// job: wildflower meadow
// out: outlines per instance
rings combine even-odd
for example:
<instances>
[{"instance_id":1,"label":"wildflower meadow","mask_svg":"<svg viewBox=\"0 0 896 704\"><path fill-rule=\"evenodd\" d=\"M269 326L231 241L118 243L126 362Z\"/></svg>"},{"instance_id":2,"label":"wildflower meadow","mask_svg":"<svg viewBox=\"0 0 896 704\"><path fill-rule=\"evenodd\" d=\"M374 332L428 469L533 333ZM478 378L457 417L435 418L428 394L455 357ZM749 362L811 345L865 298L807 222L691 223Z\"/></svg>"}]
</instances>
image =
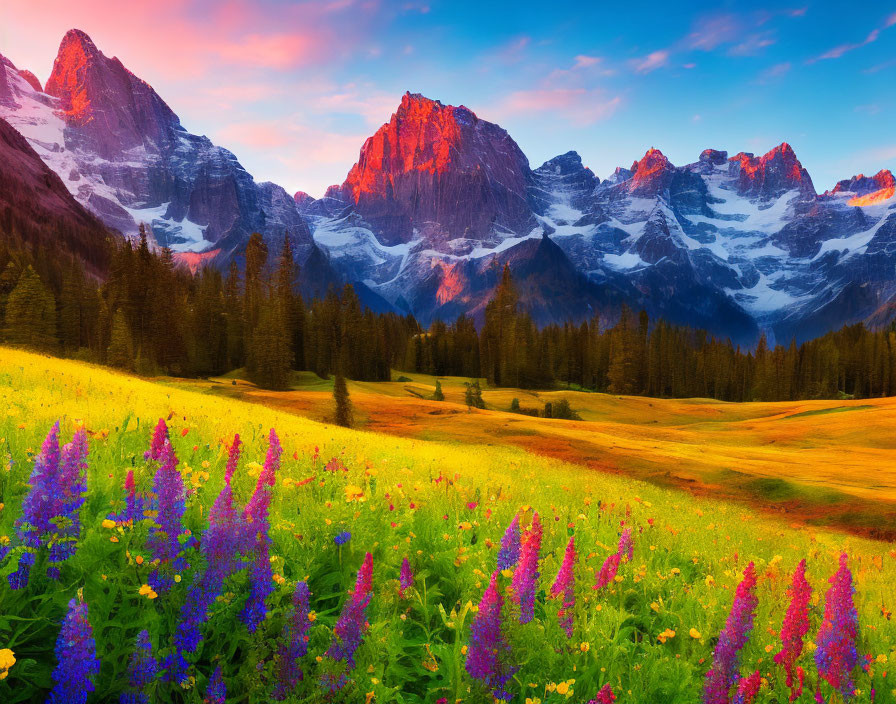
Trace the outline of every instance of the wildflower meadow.
<instances>
[{"instance_id":1,"label":"wildflower meadow","mask_svg":"<svg viewBox=\"0 0 896 704\"><path fill-rule=\"evenodd\" d=\"M0 702L255 702L598 703L894 702L896 685L889 671L896 654L896 627L890 617L896 596L896 550L893 546L799 526L751 510L582 469L513 449L405 440L336 428L265 408L127 377L95 367L0 348Z\"/></svg>"}]
</instances>

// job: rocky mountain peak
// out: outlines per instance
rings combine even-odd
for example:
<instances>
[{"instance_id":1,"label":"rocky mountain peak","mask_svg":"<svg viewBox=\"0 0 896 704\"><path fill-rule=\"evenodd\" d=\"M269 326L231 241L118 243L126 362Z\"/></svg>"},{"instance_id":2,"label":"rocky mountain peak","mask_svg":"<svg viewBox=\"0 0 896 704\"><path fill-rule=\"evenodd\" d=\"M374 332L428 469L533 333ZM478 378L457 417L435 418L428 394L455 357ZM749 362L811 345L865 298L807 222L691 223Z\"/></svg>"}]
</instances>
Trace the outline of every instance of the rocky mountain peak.
<instances>
[{"instance_id":1,"label":"rocky mountain peak","mask_svg":"<svg viewBox=\"0 0 896 704\"><path fill-rule=\"evenodd\" d=\"M438 222L440 236L448 238L485 234L498 222L508 229L519 227L531 217L526 204L526 191L529 165L521 150L501 127L479 119L467 107L446 105L418 94L406 93L392 118L366 141L342 188L343 194L389 243L406 242L426 223Z\"/></svg>"},{"instance_id":2,"label":"rocky mountain peak","mask_svg":"<svg viewBox=\"0 0 896 704\"><path fill-rule=\"evenodd\" d=\"M26 69L19 69L18 73L36 92L43 92L43 89L39 80L32 72Z\"/></svg>"},{"instance_id":3,"label":"rocky mountain peak","mask_svg":"<svg viewBox=\"0 0 896 704\"><path fill-rule=\"evenodd\" d=\"M633 176L629 184L629 191L634 195L649 197L657 194L668 186L674 173L675 168L660 150L652 147L647 151L642 159L634 163L632 168Z\"/></svg>"},{"instance_id":4,"label":"rocky mountain peak","mask_svg":"<svg viewBox=\"0 0 896 704\"><path fill-rule=\"evenodd\" d=\"M730 171L735 178L738 191L742 194L768 200L776 198L791 190L799 190L804 198L814 198L816 194L811 178L800 162L791 146L785 142L760 157L756 157L750 153L742 152L729 159Z\"/></svg>"},{"instance_id":5,"label":"rocky mountain peak","mask_svg":"<svg viewBox=\"0 0 896 704\"><path fill-rule=\"evenodd\" d=\"M52 71L45 88L46 92L59 99L67 124L77 130L75 137L83 147L95 151L104 158L111 159L132 148L142 146L154 151L161 149L172 141L171 129L181 130L179 119L149 85L129 72L117 58L108 59L84 32L74 29L67 32L61 43Z\"/></svg>"}]
</instances>

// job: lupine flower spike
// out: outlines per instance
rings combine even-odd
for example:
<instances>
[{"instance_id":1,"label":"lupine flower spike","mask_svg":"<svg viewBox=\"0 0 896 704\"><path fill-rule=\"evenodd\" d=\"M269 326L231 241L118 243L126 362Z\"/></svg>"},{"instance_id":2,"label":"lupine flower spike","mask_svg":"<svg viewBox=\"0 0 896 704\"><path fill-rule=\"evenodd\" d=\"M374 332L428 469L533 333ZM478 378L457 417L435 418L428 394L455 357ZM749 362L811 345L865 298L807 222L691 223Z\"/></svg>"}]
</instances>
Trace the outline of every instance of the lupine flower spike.
<instances>
[{"instance_id":1,"label":"lupine flower spike","mask_svg":"<svg viewBox=\"0 0 896 704\"><path fill-rule=\"evenodd\" d=\"M143 518L144 506L143 498L137 495L134 469L128 471L124 484L125 494L125 505L122 511L117 514L109 514L108 519L121 523L128 524L133 524Z\"/></svg>"},{"instance_id":2,"label":"lupine flower spike","mask_svg":"<svg viewBox=\"0 0 896 704\"><path fill-rule=\"evenodd\" d=\"M135 648L131 656L128 669L128 675L129 691L120 695L119 704L149 704L149 699L145 690L155 678L158 672L158 663L153 654L148 631L144 630L138 634Z\"/></svg>"},{"instance_id":3,"label":"lupine flower spike","mask_svg":"<svg viewBox=\"0 0 896 704\"><path fill-rule=\"evenodd\" d=\"M84 501L86 482L87 439L84 429L77 431L71 443L59 450L59 422L50 430L36 459L29 481L29 491L22 503L22 514L15 524L19 542L28 549L19 558L18 569L8 576L11 589L20 589L28 584L31 568L36 559L35 551L42 548L49 550L49 577L58 578L59 572L57 564L74 555L80 530L80 509Z\"/></svg>"},{"instance_id":4,"label":"lupine flower spike","mask_svg":"<svg viewBox=\"0 0 896 704\"><path fill-rule=\"evenodd\" d=\"M826 593L824 616L816 641L818 646L815 652L815 660L820 676L846 700L853 698L855 689L852 679L852 673L858 662L856 643L858 627L858 616L853 600L854 588L846 554L841 554L839 568L829 581L831 585Z\"/></svg>"},{"instance_id":5,"label":"lupine flower spike","mask_svg":"<svg viewBox=\"0 0 896 704\"><path fill-rule=\"evenodd\" d=\"M303 677L303 672L299 665L299 661L307 654L308 638L307 632L310 627L309 593L308 586L303 580L297 583L293 598L293 610L284 630L284 639L279 651L278 678L273 693L273 699L281 701L289 697Z\"/></svg>"},{"instance_id":6,"label":"lupine flower spike","mask_svg":"<svg viewBox=\"0 0 896 704\"><path fill-rule=\"evenodd\" d=\"M812 590L805 576L806 566L806 560L801 560L794 574L792 583L789 589L790 604L786 613L780 635L782 643L782 648L774 657L775 663L784 667L786 675L786 686L791 689L790 701L795 701L802 693L802 682L796 670L795 665L803 650L803 640L809 629L808 611Z\"/></svg>"},{"instance_id":7,"label":"lupine flower spike","mask_svg":"<svg viewBox=\"0 0 896 704\"><path fill-rule=\"evenodd\" d=\"M85 429L81 428L75 434L71 442L62 449L60 471L56 488L57 504L55 523L56 532L50 543L49 561L52 565L48 570L48 576L58 579L60 574L57 565L75 554L80 533L80 510L85 501L88 446Z\"/></svg>"},{"instance_id":8,"label":"lupine flower spike","mask_svg":"<svg viewBox=\"0 0 896 704\"><path fill-rule=\"evenodd\" d=\"M54 686L47 700L47 704L86 704L88 693L94 690L93 677L101 667L96 655L96 647L88 617L88 608L86 603L81 602L80 598L71 600L56 643L55 651L58 663L52 674Z\"/></svg>"},{"instance_id":9,"label":"lupine flower spike","mask_svg":"<svg viewBox=\"0 0 896 704\"><path fill-rule=\"evenodd\" d=\"M185 510L185 500L183 478L177 468L178 460L170 444L166 439L159 457L160 465L154 477L154 490L157 515L154 523L150 528L148 544L153 552L154 558L159 561L159 566L151 573L148 581L153 590L159 593L168 591L174 582L174 574L183 570L188 566L181 555L182 549L180 536L183 531L182 521Z\"/></svg>"},{"instance_id":10,"label":"lupine flower spike","mask_svg":"<svg viewBox=\"0 0 896 704\"><path fill-rule=\"evenodd\" d=\"M203 700L203 704L225 704L227 691L223 678L221 668L219 664L214 671L211 677Z\"/></svg>"},{"instance_id":11,"label":"lupine flower spike","mask_svg":"<svg viewBox=\"0 0 896 704\"><path fill-rule=\"evenodd\" d=\"M148 461L160 461L165 444L168 440L168 430L167 425L164 419L160 418L154 430L149 450L144 453L144 458Z\"/></svg>"},{"instance_id":12,"label":"lupine flower spike","mask_svg":"<svg viewBox=\"0 0 896 704\"><path fill-rule=\"evenodd\" d=\"M570 639L573 633L573 612L575 604L575 581L574 570L576 558L574 536L569 539L562 565L552 586L550 594L552 598L562 597L563 601L558 613L560 624Z\"/></svg>"},{"instance_id":13,"label":"lupine flower spike","mask_svg":"<svg viewBox=\"0 0 896 704\"><path fill-rule=\"evenodd\" d=\"M596 697L587 704L613 704L616 700L615 694L614 694L610 685L609 684L605 684L598 693Z\"/></svg>"},{"instance_id":14,"label":"lupine flower spike","mask_svg":"<svg viewBox=\"0 0 896 704\"><path fill-rule=\"evenodd\" d=\"M413 585L414 579L407 556L405 557L402 563L399 580L399 594L401 598L405 598L405 590L410 589Z\"/></svg>"},{"instance_id":15,"label":"lupine flower spike","mask_svg":"<svg viewBox=\"0 0 896 704\"><path fill-rule=\"evenodd\" d=\"M499 570L509 569L515 566L519 560L521 548L520 539L519 515L517 514L508 527L502 539L501 546L497 559L497 566Z\"/></svg>"},{"instance_id":16,"label":"lupine flower spike","mask_svg":"<svg viewBox=\"0 0 896 704\"><path fill-rule=\"evenodd\" d=\"M238 434L231 445L225 478L225 484L209 512L209 526L205 533L201 546L201 551L206 563L205 571L196 576L181 607L181 615L174 634L175 652L166 660L167 678L181 684L186 683L188 665L182 654L195 652L203 637L201 628L207 619L209 609L221 592L225 579L242 567L241 552L245 547L244 531L233 502L231 479L239 460L240 442Z\"/></svg>"},{"instance_id":17,"label":"lupine flower spike","mask_svg":"<svg viewBox=\"0 0 896 704\"><path fill-rule=\"evenodd\" d=\"M268 513L271 497L270 489L274 486L276 473L279 469L282 450L277 433L272 429L269 436L269 445L265 462L252 497L244 510L246 546L250 546L252 556L249 569L250 585L250 593L242 612L241 617L250 633L254 633L260 623L264 620L266 612L266 599L274 591L273 578L269 555L270 545Z\"/></svg>"},{"instance_id":18,"label":"lupine flower spike","mask_svg":"<svg viewBox=\"0 0 896 704\"><path fill-rule=\"evenodd\" d=\"M513 575L511 586L513 594L513 601L520 606L519 623L524 624L530 622L534 616L534 605L536 589L539 576L538 563L542 537L542 527L538 513L534 512L532 522L523 539L519 563Z\"/></svg>"},{"instance_id":19,"label":"lupine flower spike","mask_svg":"<svg viewBox=\"0 0 896 704\"><path fill-rule=\"evenodd\" d=\"M756 584L755 566L751 561L744 571L744 576L737 588L732 608L714 651L712 668L707 672L704 693L704 704L728 704L730 691L739 678L739 664L740 652L746 643L753 626L754 614L758 601L755 594Z\"/></svg>"},{"instance_id":20,"label":"lupine flower spike","mask_svg":"<svg viewBox=\"0 0 896 704\"><path fill-rule=\"evenodd\" d=\"M617 551L606 558L599 571L593 589L597 590L601 589L609 584L615 579L619 566L621 558L621 553Z\"/></svg>"},{"instance_id":21,"label":"lupine flower spike","mask_svg":"<svg viewBox=\"0 0 896 704\"><path fill-rule=\"evenodd\" d=\"M477 614L471 626L471 633L465 666L468 673L472 678L479 680L488 688L495 700L508 701L513 697L507 692L507 683L516 671L509 663L510 650L505 641L501 629L503 599L498 589L497 583L498 571L492 574L489 585L482 597Z\"/></svg>"},{"instance_id":22,"label":"lupine flower spike","mask_svg":"<svg viewBox=\"0 0 896 704\"><path fill-rule=\"evenodd\" d=\"M756 669L750 676L741 678L739 682L735 696L733 700L733 704L752 704L758 694L761 684L761 673Z\"/></svg>"},{"instance_id":23,"label":"lupine flower spike","mask_svg":"<svg viewBox=\"0 0 896 704\"><path fill-rule=\"evenodd\" d=\"M355 587L346 602L334 629L334 637L331 645L327 652L327 656L334 660L345 661L350 669L354 667L354 655L367 629L366 610L372 595L372 572L373 566L372 555L368 552L357 575Z\"/></svg>"}]
</instances>

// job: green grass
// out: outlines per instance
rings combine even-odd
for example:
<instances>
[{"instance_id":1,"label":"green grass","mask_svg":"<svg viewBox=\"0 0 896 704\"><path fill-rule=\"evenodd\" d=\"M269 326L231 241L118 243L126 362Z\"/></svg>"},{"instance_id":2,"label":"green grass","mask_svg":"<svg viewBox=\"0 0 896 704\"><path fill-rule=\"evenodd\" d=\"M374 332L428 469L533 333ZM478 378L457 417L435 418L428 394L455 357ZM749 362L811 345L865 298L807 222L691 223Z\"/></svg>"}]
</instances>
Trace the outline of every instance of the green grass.
<instances>
[{"instance_id":1,"label":"green grass","mask_svg":"<svg viewBox=\"0 0 896 704\"><path fill-rule=\"evenodd\" d=\"M622 476L609 476L505 446L407 439L337 428L254 404L120 375L104 369L0 348L0 535L13 538L34 457L51 423L60 418L65 441L81 423L91 432L87 499L78 551L55 582L38 575L25 591L6 590L4 577L16 567L8 560L0 569L0 647L14 650L17 661L0 685L0 702L40 701L46 698L56 660L53 649L65 605L81 589L88 605L102 667L91 701L116 701L124 685L123 674L136 634L145 627L162 657L171 651L171 637L187 588L203 561L194 553L175 590L152 601L138 593L148 576L147 522L132 528L103 528L103 519L122 502L124 476L133 467L141 490L151 489L155 468L142 460L153 424L168 417L172 441L189 487L184 524L201 539L210 507L222 486L227 443L237 431L245 442L243 460L233 482L238 503L249 500L270 427L276 428L285 450L273 495L271 531L274 574L281 578L268 602L269 616L255 636L238 619L248 584L245 571L234 576L213 608L200 649L190 660L196 684L186 690L160 681L152 692L156 702L200 702L213 667L221 663L231 702L268 702L277 666L277 648L297 580L308 580L316 613L295 701L326 701L317 683L335 665L324 658L337 617L366 551L374 556L374 593L366 615L369 625L345 690L329 702L376 702L489 702L488 694L465 673L463 651L505 528L519 511L525 524L537 510L545 526L534 621L520 626L508 602L503 626L518 671L510 685L515 704L537 699L546 704L586 702L607 682L625 704L692 704L700 700L703 678L746 562L755 561L760 577L756 626L743 653L743 673L759 668L766 680L757 702L780 704L788 699L782 672L771 662L787 601L786 588L793 569L804 558L818 598L812 603L810 640L819 626L827 581L842 550L848 552L857 583L856 604L861 624L859 653L896 658L896 633L881 609L892 610L896 566L891 546L822 530L795 528L743 506L694 497ZM569 535L575 535L578 554L574 636L568 640L557 622L558 603L547 596ZM634 560L620 566L621 581L598 593L591 589L597 569L614 549L623 523L635 530ZM883 663L855 675L864 701L872 684L883 702L893 688ZM415 587L404 600L397 593L399 566L406 556L416 575ZM816 677L810 645L800 661L814 687ZM322 465L336 457L348 468L330 475ZM341 550L332 540L342 530L353 534ZM363 492L363 501L346 500L355 488ZM664 643L657 637L669 628L676 633ZM766 491L787 492L774 482Z\"/></svg>"}]
</instances>

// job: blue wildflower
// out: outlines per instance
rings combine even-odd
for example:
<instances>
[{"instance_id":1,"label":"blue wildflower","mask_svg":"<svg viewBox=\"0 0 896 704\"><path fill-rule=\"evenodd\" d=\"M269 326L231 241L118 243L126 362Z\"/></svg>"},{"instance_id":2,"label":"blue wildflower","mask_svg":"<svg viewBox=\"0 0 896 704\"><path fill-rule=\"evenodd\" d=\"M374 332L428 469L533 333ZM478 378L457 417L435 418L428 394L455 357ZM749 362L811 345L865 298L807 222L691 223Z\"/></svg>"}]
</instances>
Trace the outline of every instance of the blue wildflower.
<instances>
[{"instance_id":1,"label":"blue wildflower","mask_svg":"<svg viewBox=\"0 0 896 704\"><path fill-rule=\"evenodd\" d=\"M88 609L86 603L72 599L69 604L68 614L64 620L56 644L55 651L58 663L52 674L55 684L47 700L47 704L86 704L88 693L94 690L93 677L100 670L100 663L96 656L96 647L88 617Z\"/></svg>"}]
</instances>

